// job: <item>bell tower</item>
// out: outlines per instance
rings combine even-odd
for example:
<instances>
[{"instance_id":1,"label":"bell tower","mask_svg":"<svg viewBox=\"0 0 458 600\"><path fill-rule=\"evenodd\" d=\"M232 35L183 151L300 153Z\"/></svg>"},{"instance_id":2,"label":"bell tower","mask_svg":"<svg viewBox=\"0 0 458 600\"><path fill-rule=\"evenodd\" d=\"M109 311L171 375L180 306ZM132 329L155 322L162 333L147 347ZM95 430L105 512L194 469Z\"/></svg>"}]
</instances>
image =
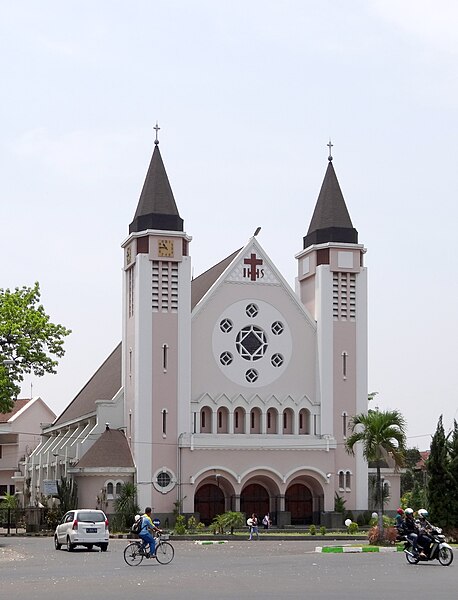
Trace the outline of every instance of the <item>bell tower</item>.
<instances>
[{"instance_id":1,"label":"bell tower","mask_svg":"<svg viewBox=\"0 0 458 600\"><path fill-rule=\"evenodd\" d=\"M127 434L137 470L138 501L142 508L147 505L153 506L156 515L172 512L178 474L177 455L177 440L181 432L190 431L188 406L190 394L190 326L191 300L191 270L189 252L190 237L183 231L183 221L179 214L159 149L158 130L157 124L154 150L134 217L129 227L129 236L122 245L124 252L123 285L123 383L125 398L125 419Z\"/></svg>"},{"instance_id":2,"label":"bell tower","mask_svg":"<svg viewBox=\"0 0 458 600\"><path fill-rule=\"evenodd\" d=\"M297 293L317 323L318 384L321 407L321 434L330 436L336 440L334 480L336 491L345 498L352 501L347 503L363 510L367 505L367 466L360 453L351 458L344 449L350 417L367 410L367 275L363 260L366 250L358 241L358 233L351 221L332 162L331 142L328 165L307 234L303 239L303 249L296 257L298 261Z\"/></svg>"}]
</instances>

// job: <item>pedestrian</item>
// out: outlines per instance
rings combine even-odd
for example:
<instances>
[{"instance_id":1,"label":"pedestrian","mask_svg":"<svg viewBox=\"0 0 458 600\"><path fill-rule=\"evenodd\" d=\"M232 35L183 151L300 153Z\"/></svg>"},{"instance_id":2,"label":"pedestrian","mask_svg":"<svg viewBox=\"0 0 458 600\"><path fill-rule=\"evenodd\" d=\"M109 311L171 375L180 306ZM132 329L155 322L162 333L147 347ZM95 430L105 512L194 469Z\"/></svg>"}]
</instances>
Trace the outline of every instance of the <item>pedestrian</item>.
<instances>
[{"instance_id":1,"label":"pedestrian","mask_svg":"<svg viewBox=\"0 0 458 600\"><path fill-rule=\"evenodd\" d=\"M258 538L259 540L258 525L258 521L257 517L255 513L253 513L251 517L247 520L247 524L249 527L250 533L249 540L252 540L255 534L257 540Z\"/></svg>"},{"instance_id":2,"label":"pedestrian","mask_svg":"<svg viewBox=\"0 0 458 600\"><path fill-rule=\"evenodd\" d=\"M268 528L272 525L271 524L270 514L267 512L263 519L263 525L265 530L270 529Z\"/></svg>"}]
</instances>

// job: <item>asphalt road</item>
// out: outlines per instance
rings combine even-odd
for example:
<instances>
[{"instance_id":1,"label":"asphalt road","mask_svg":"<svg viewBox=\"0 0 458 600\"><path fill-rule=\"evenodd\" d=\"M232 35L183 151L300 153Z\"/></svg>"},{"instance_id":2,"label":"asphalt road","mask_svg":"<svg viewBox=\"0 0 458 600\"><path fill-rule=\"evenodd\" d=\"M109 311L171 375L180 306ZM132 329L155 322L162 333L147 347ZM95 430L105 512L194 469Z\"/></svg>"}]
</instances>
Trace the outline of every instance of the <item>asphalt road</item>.
<instances>
[{"instance_id":1,"label":"asphalt road","mask_svg":"<svg viewBox=\"0 0 458 600\"><path fill-rule=\"evenodd\" d=\"M196 600L263 598L261 599L284 599L389 600L406 597L419 599L450 600L457 598L456 584L458 560L448 567L441 566L437 561L414 566L408 565L402 553L377 554L319 554L314 552L316 542L296 541L237 541L219 545L200 546L188 541L173 542L176 558L168 565L161 565L153 560L144 560L139 567L129 567L123 561L123 551L128 541L111 539L108 551L104 553L94 550L78 549L72 553L54 550L52 538L0 538L0 598L11 600L73 600L81 598L93 600L131 600L157 598Z\"/></svg>"}]
</instances>

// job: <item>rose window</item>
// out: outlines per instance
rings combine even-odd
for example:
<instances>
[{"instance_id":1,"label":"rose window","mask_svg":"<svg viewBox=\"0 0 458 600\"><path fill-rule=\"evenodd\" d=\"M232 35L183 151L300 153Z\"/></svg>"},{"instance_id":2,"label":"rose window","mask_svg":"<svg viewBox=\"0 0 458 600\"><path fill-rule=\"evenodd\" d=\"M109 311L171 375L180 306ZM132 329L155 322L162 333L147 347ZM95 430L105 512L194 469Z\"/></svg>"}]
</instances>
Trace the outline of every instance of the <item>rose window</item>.
<instances>
[{"instance_id":1,"label":"rose window","mask_svg":"<svg viewBox=\"0 0 458 600\"><path fill-rule=\"evenodd\" d=\"M220 371L230 380L241 386L254 388L267 385L285 375L292 353L292 337L290 328L285 317L275 306L259 298L245 298L228 305L215 321L212 336L212 344L213 356Z\"/></svg>"},{"instance_id":2,"label":"rose window","mask_svg":"<svg viewBox=\"0 0 458 600\"><path fill-rule=\"evenodd\" d=\"M260 360L264 355L268 346L265 332L259 327L251 325L243 328L237 335L236 340L236 347L241 357L247 360Z\"/></svg>"}]
</instances>

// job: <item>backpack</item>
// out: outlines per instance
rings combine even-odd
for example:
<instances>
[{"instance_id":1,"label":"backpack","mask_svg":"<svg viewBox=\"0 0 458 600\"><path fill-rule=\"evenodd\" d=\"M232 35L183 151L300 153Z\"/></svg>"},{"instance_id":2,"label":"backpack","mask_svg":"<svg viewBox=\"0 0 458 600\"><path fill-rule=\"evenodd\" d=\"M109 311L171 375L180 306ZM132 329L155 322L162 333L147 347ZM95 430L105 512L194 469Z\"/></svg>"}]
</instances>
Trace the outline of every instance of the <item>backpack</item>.
<instances>
[{"instance_id":1,"label":"backpack","mask_svg":"<svg viewBox=\"0 0 458 600\"><path fill-rule=\"evenodd\" d=\"M143 519L142 518L138 518L133 524L131 528L131 532L138 535L140 532L142 528Z\"/></svg>"}]
</instances>

